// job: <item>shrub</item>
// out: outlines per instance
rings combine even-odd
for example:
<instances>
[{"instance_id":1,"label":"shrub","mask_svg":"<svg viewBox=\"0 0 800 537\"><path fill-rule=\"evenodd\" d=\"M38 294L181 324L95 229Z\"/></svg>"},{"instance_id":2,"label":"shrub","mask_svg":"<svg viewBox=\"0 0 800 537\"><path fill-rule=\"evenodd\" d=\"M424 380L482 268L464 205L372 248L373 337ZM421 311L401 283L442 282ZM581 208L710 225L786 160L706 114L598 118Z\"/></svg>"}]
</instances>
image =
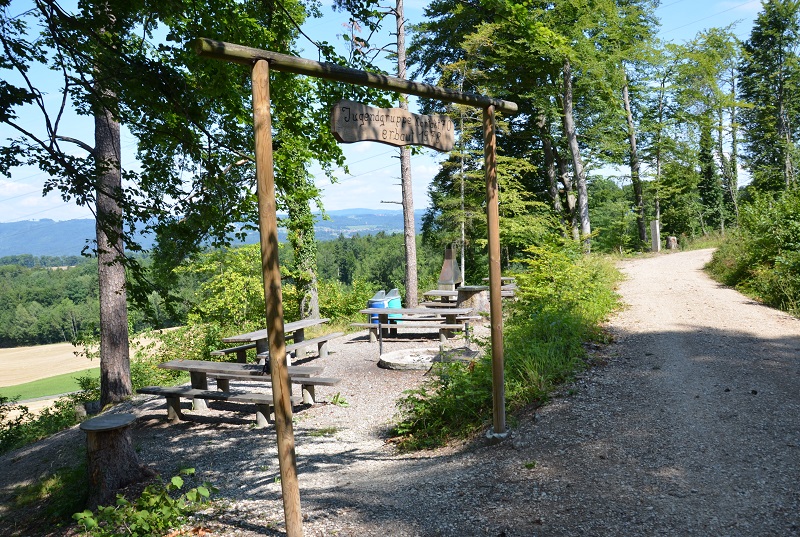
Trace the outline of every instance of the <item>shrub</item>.
<instances>
[{"instance_id":1,"label":"shrub","mask_svg":"<svg viewBox=\"0 0 800 537\"><path fill-rule=\"evenodd\" d=\"M599 325L618 303L612 287L620 275L607 260L580 255L578 247L562 246L529 247L526 257L518 262L527 269L517 274L518 299L504 325L505 390L507 410L512 412L524 406L545 400L553 387L571 377L574 372L584 366L584 340L600 338ZM393 431L399 436L402 450L436 447L451 439L467 437L484 427L492 413L492 394L491 351L487 348L483 356L472 364L450 363L436 364L431 380L418 389L408 391L399 402L400 419Z\"/></svg>"},{"instance_id":2,"label":"shrub","mask_svg":"<svg viewBox=\"0 0 800 537\"><path fill-rule=\"evenodd\" d=\"M217 491L210 484L204 483L180 495L175 494L184 486L183 476L194 474L194 469L190 468L182 470L166 484L159 482L147 486L136 501L131 502L119 494L115 506L99 506L96 513L88 510L72 515L90 536L97 537L113 537L121 535L136 537L163 536L170 530L178 528L187 522L189 514L207 501L211 493Z\"/></svg>"},{"instance_id":3,"label":"shrub","mask_svg":"<svg viewBox=\"0 0 800 537\"><path fill-rule=\"evenodd\" d=\"M5 397L0 397L0 455L41 439L78 423L78 419L75 411L76 397L68 396L59 399L51 406L36 414L31 413L27 406L18 404L16 399L9 399Z\"/></svg>"},{"instance_id":4,"label":"shrub","mask_svg":"<svg viewBox=\"0 0 800 537\"><path fill-rule=\"evenodd\" d=\"M751 204L742 207L740 213L740 226L736 233L730 234L713 257L708 269L719 280L767 303L795 314L800 314L800 191L794 189L782 192L776 199L767 194L757 195Z\"/></svg>"}]
</instances>

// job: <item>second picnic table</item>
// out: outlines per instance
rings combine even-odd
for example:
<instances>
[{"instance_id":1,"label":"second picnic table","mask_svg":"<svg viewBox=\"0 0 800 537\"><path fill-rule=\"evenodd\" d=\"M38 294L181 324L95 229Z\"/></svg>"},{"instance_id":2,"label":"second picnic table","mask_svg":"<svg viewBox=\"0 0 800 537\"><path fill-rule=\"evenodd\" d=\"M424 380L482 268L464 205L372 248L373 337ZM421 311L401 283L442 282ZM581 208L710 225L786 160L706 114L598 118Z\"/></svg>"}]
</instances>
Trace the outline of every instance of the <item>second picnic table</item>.
<instances>
[{"instance_id":1,"label":"second picnic table","mask_svg":"<svg viewBox=\"0 0 800 537\"><path fill-rule=\"evenodd\" d=\"M377 315L378 323L354 323L354 325L369 328L371 341L379 340L380 346L378 351L382 353L384 331L390 331L396 333L397 328L439 328L440 343L444 345L444 340L451 334L451 330L456 329L466 330L466 324L459 318L467 316L472 312L472 308L434 308L430 307L418 308L372 308L360 309L360 313L365 314L371 319L373 315Z\"/></svg>"},{"instance_id":2,"label":"second picnic table","mask_svg":"<svg viewBox=\"0 0 800 537\"><path fill-rule=\"evenodd\" d=\"M343 334L339 332L308 340L305 339L305 329L326 323L331 319L325 318L312 319L312 318L286 323L284 327L285 338L294 340L292 344L287 346L287 354L295 350L300 356L300 351L306 347L314 344L318 345L321 358L327 354L327 341ZM261 360L268 356L268 333L267 328L255 331L222 338L223 343L243 343L241 346L212 352L212 355L227 354L236 352L238 362L246 362L245 355L246 350L254 347Z\"/></svg>"}]
</instances>

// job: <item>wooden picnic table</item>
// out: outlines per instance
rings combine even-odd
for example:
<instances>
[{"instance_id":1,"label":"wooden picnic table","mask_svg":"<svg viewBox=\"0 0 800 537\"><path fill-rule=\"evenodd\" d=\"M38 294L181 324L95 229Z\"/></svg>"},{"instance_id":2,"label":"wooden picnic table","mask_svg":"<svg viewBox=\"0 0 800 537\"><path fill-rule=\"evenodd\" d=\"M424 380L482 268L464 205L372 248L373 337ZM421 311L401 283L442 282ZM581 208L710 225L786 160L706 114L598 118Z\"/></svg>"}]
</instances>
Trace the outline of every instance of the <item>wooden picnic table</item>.
<instances>
[{"instance_id":1,"label":"wooden picnic table","mask_svg":"<svg viewBox=\"0 0 800 537\"><path fill-rule=\"evenodd\" d=\"M429 299L419 305L430 307L434 307L451 308L457 305L458 290L445 290L435 289L422 293L424 298Z\"/></svg>"},{"instance_id":2,"label":"wooden picnic table","mask_svg":"<svg viewBox=\"0 0 800 537\"><path fill-rule=\"evenodd\" d=\"M381 324L386 324L390 322L390 314L392 320L396 320L406 322L429 320L432 318L439 318L444 319L444 324L457 324L457 316L465 316L472 312L472 308L433 308L429 307L419 308L381 308L373 307L360 310L360 313L367 314L369 319L374 315L378 315L378 322Z\"/></svg>"},{"instance_id":3,"label":"wooden picnic table","mask_svg":"<svg viewBox=\"0 0 800 537\"><path fill-rule=\"evenodd\" d=\"M304 319L284 324L284 331L286 339L293 339L294 343L299 343L305 339L305 329L310 327L327 323L331 319L325 318L319 319ZM268 352L268 333L266 328L252 332L223 338L222 341L226 343L256 343L256 352L261 353Z\"/></svg>"},{"instance_id":4,"label":"wooden picnic table","mask_svg":"<svg viewBox=\"0 0 800 537\"><path fill-rule=\"evenodd\" d=\"M158 368L185 371L190 373L192 389L208 390L208 375L228 375L249 376L254 378L263 377L265 381L270 381L270 376L265 373L263 365L225 362L214 362L202 360L187 360L179 359L159 364ZM322 367L310 366L288 366L289 379L318 375L322 371ZM205 408L205 401L200 399L194 403L200 408Z\"/></svg>"},{"instance_id":5,"label":"wooden picnic table","mask_svg":"<svg viewBox=\"0 0 800 537\"><path fill-rule=\"evenodd\" d=\"M366 326L370 331L370 341L379 340L379 352L382 353L384 333L396 335L398 328L438 328L440 343L443 345L447 337L451 336L453 328L466 330L466 325L463 321L459 322L459 317L467 316L472 312L472 308L458 308L454 307L442 308L425 307L421 308L372 308L360 309L360 313L368 315L368 320L374 315L378 315L378 323L371 323L366 324L356 323L360 326ZM404 324L388 324L401 322Z\"/></svg>"}]
</instances>

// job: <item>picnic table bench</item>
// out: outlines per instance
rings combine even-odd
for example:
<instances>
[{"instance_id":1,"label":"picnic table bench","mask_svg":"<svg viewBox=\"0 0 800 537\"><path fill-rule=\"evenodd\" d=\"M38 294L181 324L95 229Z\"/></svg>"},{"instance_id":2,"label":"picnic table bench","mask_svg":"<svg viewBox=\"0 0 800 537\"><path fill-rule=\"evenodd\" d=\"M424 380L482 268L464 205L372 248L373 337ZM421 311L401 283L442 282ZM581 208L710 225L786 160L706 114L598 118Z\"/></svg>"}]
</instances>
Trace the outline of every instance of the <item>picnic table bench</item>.
<instances>
[{"instance_id":1,"label":"picnic table bench","mask_svg":"<svg viewBox=\"0 0 800 537\"><path fill-rule=\"evenodd\" d=\"M379 351L382 355L383 340L384 335L396 334L398 329L409 329L434 328L438 329L440 345L444 345L448 337L452 337L453 330L460 330L468 334L468 323L473 318L468 316L473 311L469 308L369 308L359 311L369 316L378 315L378 323L352 323L351 326L369 328L371 342L379 341Z\"/></svg>"},{"instance_id":2,"label":"picnic table bench","mask_svg":"<svg viewBox=\"0 0 800 537\"><path fill-rule=\"evenodd\" d=\"M300 359L306 347L316 345L318 349L318 356L323 358L328 356L327 344L329 340L342 336L343 332L336 332L316 337L312 339L305 339L305 329L314 326L320 325L328 322L329 318L305 319L284 324L285 339L293 339L293 343L286 345L287 360L291 363L290 355L294 353ZM266 328L248 333L223 338L222 341L226 343L244 343L241 345L229 348L216 350L211 352L211 356L225 356L229 354L236 354L237 363L246 363L246 350L255 349L260 363L264 364L269 357L268 344L268 332Z\"/></svg>"},{"instance_id":3,"label":"picnic table bench","mask_svg":"<svg viewBox=\"0 0 800 537\"><path fill-rule=\"evenodd\" d=\"M517 286L515 277L501 277L501 297L506 298L513 298L516 292ZM483 278L483 281L489 281L489 278Z\"/></svg>"},{"instance_id":4,"label":"picnic table bench","mask_svg":"<svg viewBox=\"0 0 800 537\"><path fill-rule=\"evenodd\" d=\"M229 380L271 382L271 376L264 374L264 365L223 362L212 362L200 360L174 360L158 365L164 369L189 371L191 379L191 387L167 387L151 386L138 389L139 393L165 396L167 400L168 419L172 420L181 419L180 398L191 399L195 409L206 409L206 400L217 400L257 404L256 420L257 426L262 427L269 423L272 408L274 404L271 393L234 392L230 390ZM315 404L315 385L332 386L338 384L342 379L315 376L322 372L322 368L314 366L288 366L289 383L301 385L302 395L291 397L292 404ZM216 379L218 390L208 390L208 377Z\"/></svg>"}]
</instances>

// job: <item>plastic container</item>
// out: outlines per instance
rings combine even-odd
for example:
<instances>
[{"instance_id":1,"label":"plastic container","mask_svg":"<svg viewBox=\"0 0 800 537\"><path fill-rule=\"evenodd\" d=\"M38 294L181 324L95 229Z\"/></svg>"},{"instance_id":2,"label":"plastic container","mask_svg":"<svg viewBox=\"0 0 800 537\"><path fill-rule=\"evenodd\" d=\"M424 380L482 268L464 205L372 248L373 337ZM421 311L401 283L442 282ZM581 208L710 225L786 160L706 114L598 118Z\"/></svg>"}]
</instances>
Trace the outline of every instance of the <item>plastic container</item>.
<instances>
[{"instance_id":1,"label":"plastic container","mask_svg":"<svg viewBox=\"0 0 800 537\"><path fill-rule=\"evenodd\" d=\"M386 294L387 306L389 308L396 308L398 309L402 307L401 297L397 288L390 290L388 294ZM398 314L389 314L388 316L390 323L401 323L398 319L402 316Z\"/></svg>"},{"instance_id":2,"label":"plastic container","mask_svg":"<svg viewBox=\"0 0 800 537\"><path fill-rule=\"evenodd\" d=\"M384 308L388 307L388 301L384 290L380 290L370 299L368 300L367 307L370 308ZM370 314L370 324L379 324L380 320L378 314Z\"/></svg>"}]
</instances>

